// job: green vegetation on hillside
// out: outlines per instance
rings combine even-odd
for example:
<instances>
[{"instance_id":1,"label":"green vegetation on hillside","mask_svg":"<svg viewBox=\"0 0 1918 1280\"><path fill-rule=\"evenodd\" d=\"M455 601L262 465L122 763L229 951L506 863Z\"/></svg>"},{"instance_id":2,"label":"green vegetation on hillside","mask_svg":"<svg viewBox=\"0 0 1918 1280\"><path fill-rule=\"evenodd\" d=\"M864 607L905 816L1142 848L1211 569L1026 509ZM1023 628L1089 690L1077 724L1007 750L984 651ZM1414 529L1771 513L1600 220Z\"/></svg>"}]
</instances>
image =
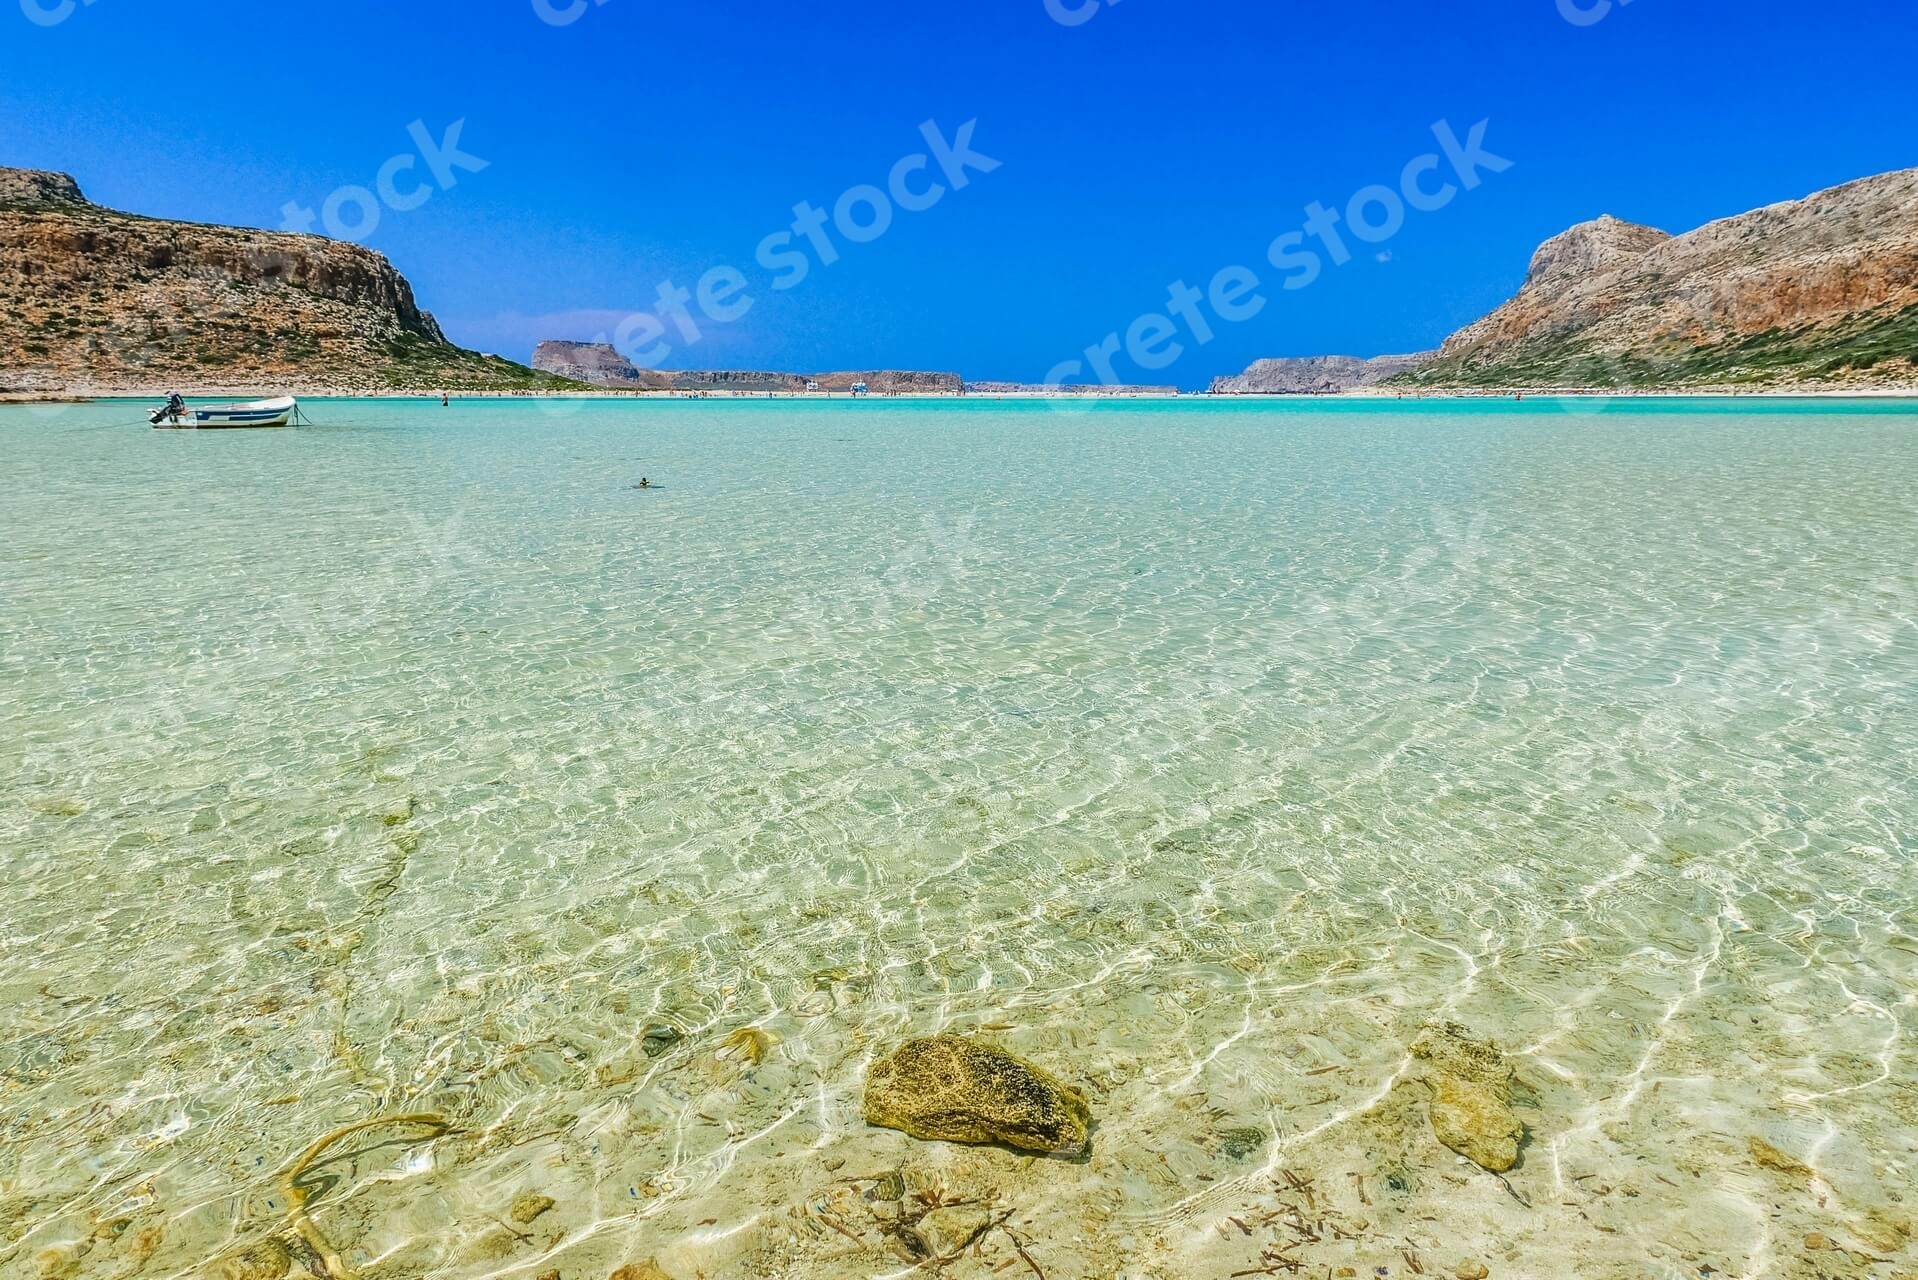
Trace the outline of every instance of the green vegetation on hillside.
<instances>
[{"instance_id":1,"label":"green vegetation on hillside","mask_svg":"<svg viewBox=\"0 0 1918 1280\"><path fill-rule=\"evenodd\" d=\"M587 384L535 370L506 359L436 342L412 333L403 333L385 344L385 353L392 362L383 369L368 370L392 389L419 390L586 390Z\"/></svg>"},{"instance_id":2,"label":"green vegetation on hillside","mask_svg":"<svg viewBox=\"0 0 1918 1280\"><path fill-rule=\"evenodd\" d=\"M1624 351L1600 352L1575 339L1529 342L1494 355L1473 352L1433 361L1385 383L1391 387L1649 389L1834 382L1857 383L1909 372L1918 362L1918 305L1897 311L1858 314L1829 325L1774 329L1714 343L1695 345L1674 341Z\"/></svg>"}]
</instances>

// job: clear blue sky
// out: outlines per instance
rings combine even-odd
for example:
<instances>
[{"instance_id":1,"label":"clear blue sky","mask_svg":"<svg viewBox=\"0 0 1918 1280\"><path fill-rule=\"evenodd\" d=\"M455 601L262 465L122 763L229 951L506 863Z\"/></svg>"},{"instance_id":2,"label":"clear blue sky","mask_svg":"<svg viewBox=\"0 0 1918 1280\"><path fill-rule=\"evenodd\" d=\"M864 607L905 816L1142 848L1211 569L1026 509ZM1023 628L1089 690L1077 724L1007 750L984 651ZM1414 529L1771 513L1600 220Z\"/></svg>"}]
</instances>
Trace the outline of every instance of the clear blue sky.
<instances>
[{"instance_id":1,"label":"clear blue sky","mask_svg":"<svg viewBox=\"0 0 1918 1280\"><path fill-rule=\"evenodd\" d=\"M1404 351L1428 347L1509 295L1539 240L1602 212L1675 230L1918 160L1918 10L1907 0L1632 0L1581 26L1560 15L1559 0L1352 0L1337 6L1250 0L1122 0L1073 27L1052 20L1043 0L967 0L963 3L599 0L564 27L542 21L532 0L282 0L92 0L47 26L0 0L0 163L69 171L97 201L150 215L274 227L290 201L315 209L343 183L371 187L387 157L416 150L406 126L422 119L435 137L463 117L462 149L488 163L408 212L386 211L367 242L398 264L456 341L524 359L539 336L591 338L634 309L653 309L662 279L690 289L713 267L738 267L754 307L663 361L670 366L811 369L914 367L1030 382L1145 312L1165 309L1170 281L1198 286L1235 263L1256 270L1268 305L1252 320L1215 324L1215 339L1150 375L1119 362L1126 379L1199 386L1260 356ZM1265 259L1272 238L1299 227L1312 200L1339 210L1368 183L1396 187L1406 162L1437 149L1429 126L1444 117L1460 132L1489 117L1485 148L1515 163L1435 212L1409 212L1401 231L1293 292ZM853 245L829 230L841 260L778 292L754 252L805 200L825 209L856 183L885 187L894 162L926 148L917 127L930 118L950 132L976 117L974 149L1002 163L921 213L902 210L879 239ZM404 193L431 172L419 163L393 185ZM51 20L60 0L24 0Z\"/></svg>"}]
</instances>

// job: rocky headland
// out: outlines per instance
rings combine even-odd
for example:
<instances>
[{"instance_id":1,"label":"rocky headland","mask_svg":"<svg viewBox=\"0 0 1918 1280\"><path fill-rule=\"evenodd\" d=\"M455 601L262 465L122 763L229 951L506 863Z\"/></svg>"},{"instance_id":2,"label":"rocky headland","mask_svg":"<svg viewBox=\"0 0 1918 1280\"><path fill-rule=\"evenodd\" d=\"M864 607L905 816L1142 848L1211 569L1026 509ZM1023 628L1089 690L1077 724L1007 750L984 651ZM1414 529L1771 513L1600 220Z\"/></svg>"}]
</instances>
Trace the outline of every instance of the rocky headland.
<instances>
[{"instance_id":1,"label":"rocky headland","mask_svg":"<svg viewBox=\"0 0 1918 1280\"><path fill-rule=\"evenodd\" d=\"M969 381L954 373L895 370L849 371L807 374L749 370L660 370L639 368L609 343L548 340L539 343L531 362L534 369L606 390L636 393L653 392L765 395L845 394L862 381L873 395L980 395L1019 396L1070 395L1132 397L1179 396L1177 386L1091 385L1052 386L1004 381Z\"/></svg>"},{"instance_id":2,"label":"rocky headland","mask_svg":"<svg viewBox=\"0 0 1918 1280\"><path fill-rule=\"evenodd\" d=\"M450 344L431 315L418 306L411 285L382 255L359 246L307 235L157 220L105 208L88 201L70 175L0 167L0 390L41 395L108 392L324 390L386 391L559 389L575 384Z\"/></svg>"},{"instance_id":3,"label":"rocky headland","mask_svg":"<svg viewBox=\"0 0 1918 1280\"><path fill-rule=\"evenodd\" d=\"M1328 356L1260 359L1240 374L1215 379L1210 388L1210 394L1332 394L1376 385L1429 361L1435 353L1428 352L1409 355L1389 355L1368 359L1346 356Z\"/></svg>"},{"instance_id":4,"label":"rocky headland","mask_svg":"<svg viewBox=\"0 0 1918 1280\"><path fill-rule=\"evenodd\" d=\"M808 374L747 370L659 370L639 368L610 344L551 340L540 342L533 355L532 368L608 390L765 394L846 393L863 381L873 394L962 395L966 384L958 374L896 370L854 371Z\"/></svg>"},{"instance_id":5,"label":"rocky headland","mask_svg":"<svg viewBox=\"0 0 1918 1280\"><path fill-rule=\"evenodd\" d=\"M1711 223L1679 236L1605 215L1557 234L1537 249L1518 294L1482 319L1452 334L1436 353L1363 361L1341 356L1258 361L1241 375L1216 380L1213 393L1476 391L1490 389L1629 391L1777 390L1799 392L1897 390L1918 388L1918 169L1883 174Z\"/></svg>"},{"instance_id":6,"label":"rocky headland","mask_svg":"<svg viewBox=\"0 0 1918 1280\"><path fill-rule=\"evenodd\" d=\"M1519 294L1486 317L1449 337L1434 360L1397 379L1393 386L1473 387L1865 389L1918 382L1918 169L1884 174L1711 223L1680 236L1606 216L1571 228L1539 247Z\"/></svg>"},{"instance_id":7,"label":"rocky headland","mask_svg":"<svg viewBox=\"0 0 1918 1280\"><path fill-rule=\"evenodd\" d=\"M533 355L531 365L536 370L604 389L646 390L664 388L666 379L652 370L641 371L609 344L550 340L539 343Z\"/></svg>"}]
</instances>

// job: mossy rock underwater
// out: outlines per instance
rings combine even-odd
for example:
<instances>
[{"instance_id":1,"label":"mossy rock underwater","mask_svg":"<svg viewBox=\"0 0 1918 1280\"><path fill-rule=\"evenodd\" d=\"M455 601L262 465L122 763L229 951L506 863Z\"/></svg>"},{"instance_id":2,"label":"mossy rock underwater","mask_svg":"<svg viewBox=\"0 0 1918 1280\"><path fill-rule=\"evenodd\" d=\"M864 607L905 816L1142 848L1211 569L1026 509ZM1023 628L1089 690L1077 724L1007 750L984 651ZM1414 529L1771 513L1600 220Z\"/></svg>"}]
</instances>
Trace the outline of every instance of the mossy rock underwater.
<instances>
[{"instance_id":1,"label":"mossy rock underwater","mask_svg":"<svg viewBox=\"0 0 1918 1280\"><path fill-rule=\"evenodd\" d=\"M1428 1029L1412 1046L1412 1056L1425 1064L1425 1082L1430 1094L1429 1116L1434 1135L1445 1146L1491 1172L1504 1173L1517 1166L1527 1130L1512 1109L1515 1072L1494 1042L1474 1038L1464 1027L1449 1023Z\"/></svg>"},{"instance_id":2,"label":"mossy rock underwater","mask_svg":"<svg viewBox=\"0 0 1918 1280\"><path fill-rule=\"evenodd\" d=\"M869 1124L896 1129L920 1140L1000 1145L1049 1154L1078 1155L1087 1151L1092 1113L1083 1095L1043 1069L1001 1049L953 1034L913 1040L869 1070L863 1108Z\"/></svg>"}]
</instances>

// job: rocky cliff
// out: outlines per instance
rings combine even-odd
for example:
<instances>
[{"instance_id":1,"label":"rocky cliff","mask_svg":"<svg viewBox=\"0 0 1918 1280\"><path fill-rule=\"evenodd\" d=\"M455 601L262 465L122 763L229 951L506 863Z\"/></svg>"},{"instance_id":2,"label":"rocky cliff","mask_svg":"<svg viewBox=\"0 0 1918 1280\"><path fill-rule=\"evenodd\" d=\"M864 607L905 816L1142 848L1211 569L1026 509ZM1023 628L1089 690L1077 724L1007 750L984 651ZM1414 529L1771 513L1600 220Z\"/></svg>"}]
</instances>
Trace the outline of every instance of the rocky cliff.
<instances>
[{"instance_id":1,"label":"rocky cliff","mask_svg":"<svg viewBox=\"0 0 1918 1280\"><path fill-rule=\"evenodd\" d=\"M614 389L664 389L668 384L667 378L652 371L640 371L610 344L550 340L539 343L533 355L532 366L535 370L603 388Z\"/></svg>"},{"instance_id":2,"label":"rocky cliff","mask_svg":"<svg viewBox=\"0 0 1918 1280\"><path fill-rule=\"evenodd\" d=\"M1526 280L1513 300L1449 338L1434 361L1396 380L1397 385L1641 388L1725 385L1862 386L1912 381L1918 356L1918 169L1870 178L1710 224L1678 236L1606 217L1576 226L1546 242L1534 255Z\"/></svg>"},{"instance_id":3,"label":"rocky cliff","mask_svg":"<svg viewBox=\"0 0 1918 1280\"><path fill-rule=\"evenodd\" d=\"M889 370L825 373L809 375L745 370L665 371L636 368L610 344L550 340L539 343L533 357L533 369L608 389L800 394L812 389L821 392L847 392L857 382L865 382L873 394L961 394L964 384L957 374Z\"/></svg>"},{"instance_id":4,"label":"rocky cliff","mask_svg":"<svg viewBox=\"0 0 1918 1280\"><path fill-rule=\"evenodd\" d=\"M449 345L431 315L418 307L411 286L382 255L360 247L312 236L146 219L93 205L68 175L0 167L0 390L40 392L315 389L497 389L566 384L511 362Z\"/></svg>"},{"instance_id":5,"label":"rocky cliff","mask_svg":"<svg viewBox=\"0 0 1918 1280\"><path fill-rule=\"evenodd\" d=\"M1253 363L1241 375L1216 378L1210 388L1210 394L1329 394L1373 386L1431 360L1432 352L1411 355L1390 355L1367 359L1343 356L1262 359Z\"/></svg>"},{"instance_id":6,"label":"rocky cliff","mask_svg":"<svg viewBox=\"0 0 1918 1280\"><path fill-rule=\"evenodd\" d=\"M869 371L834 372L811 375L822 391L848 390L856 382L866 382L874 394L889 393L955 395L963 394L965 387L963 377L954 373L901 370L873 370Z\"/></svg>"}]
</instances>

